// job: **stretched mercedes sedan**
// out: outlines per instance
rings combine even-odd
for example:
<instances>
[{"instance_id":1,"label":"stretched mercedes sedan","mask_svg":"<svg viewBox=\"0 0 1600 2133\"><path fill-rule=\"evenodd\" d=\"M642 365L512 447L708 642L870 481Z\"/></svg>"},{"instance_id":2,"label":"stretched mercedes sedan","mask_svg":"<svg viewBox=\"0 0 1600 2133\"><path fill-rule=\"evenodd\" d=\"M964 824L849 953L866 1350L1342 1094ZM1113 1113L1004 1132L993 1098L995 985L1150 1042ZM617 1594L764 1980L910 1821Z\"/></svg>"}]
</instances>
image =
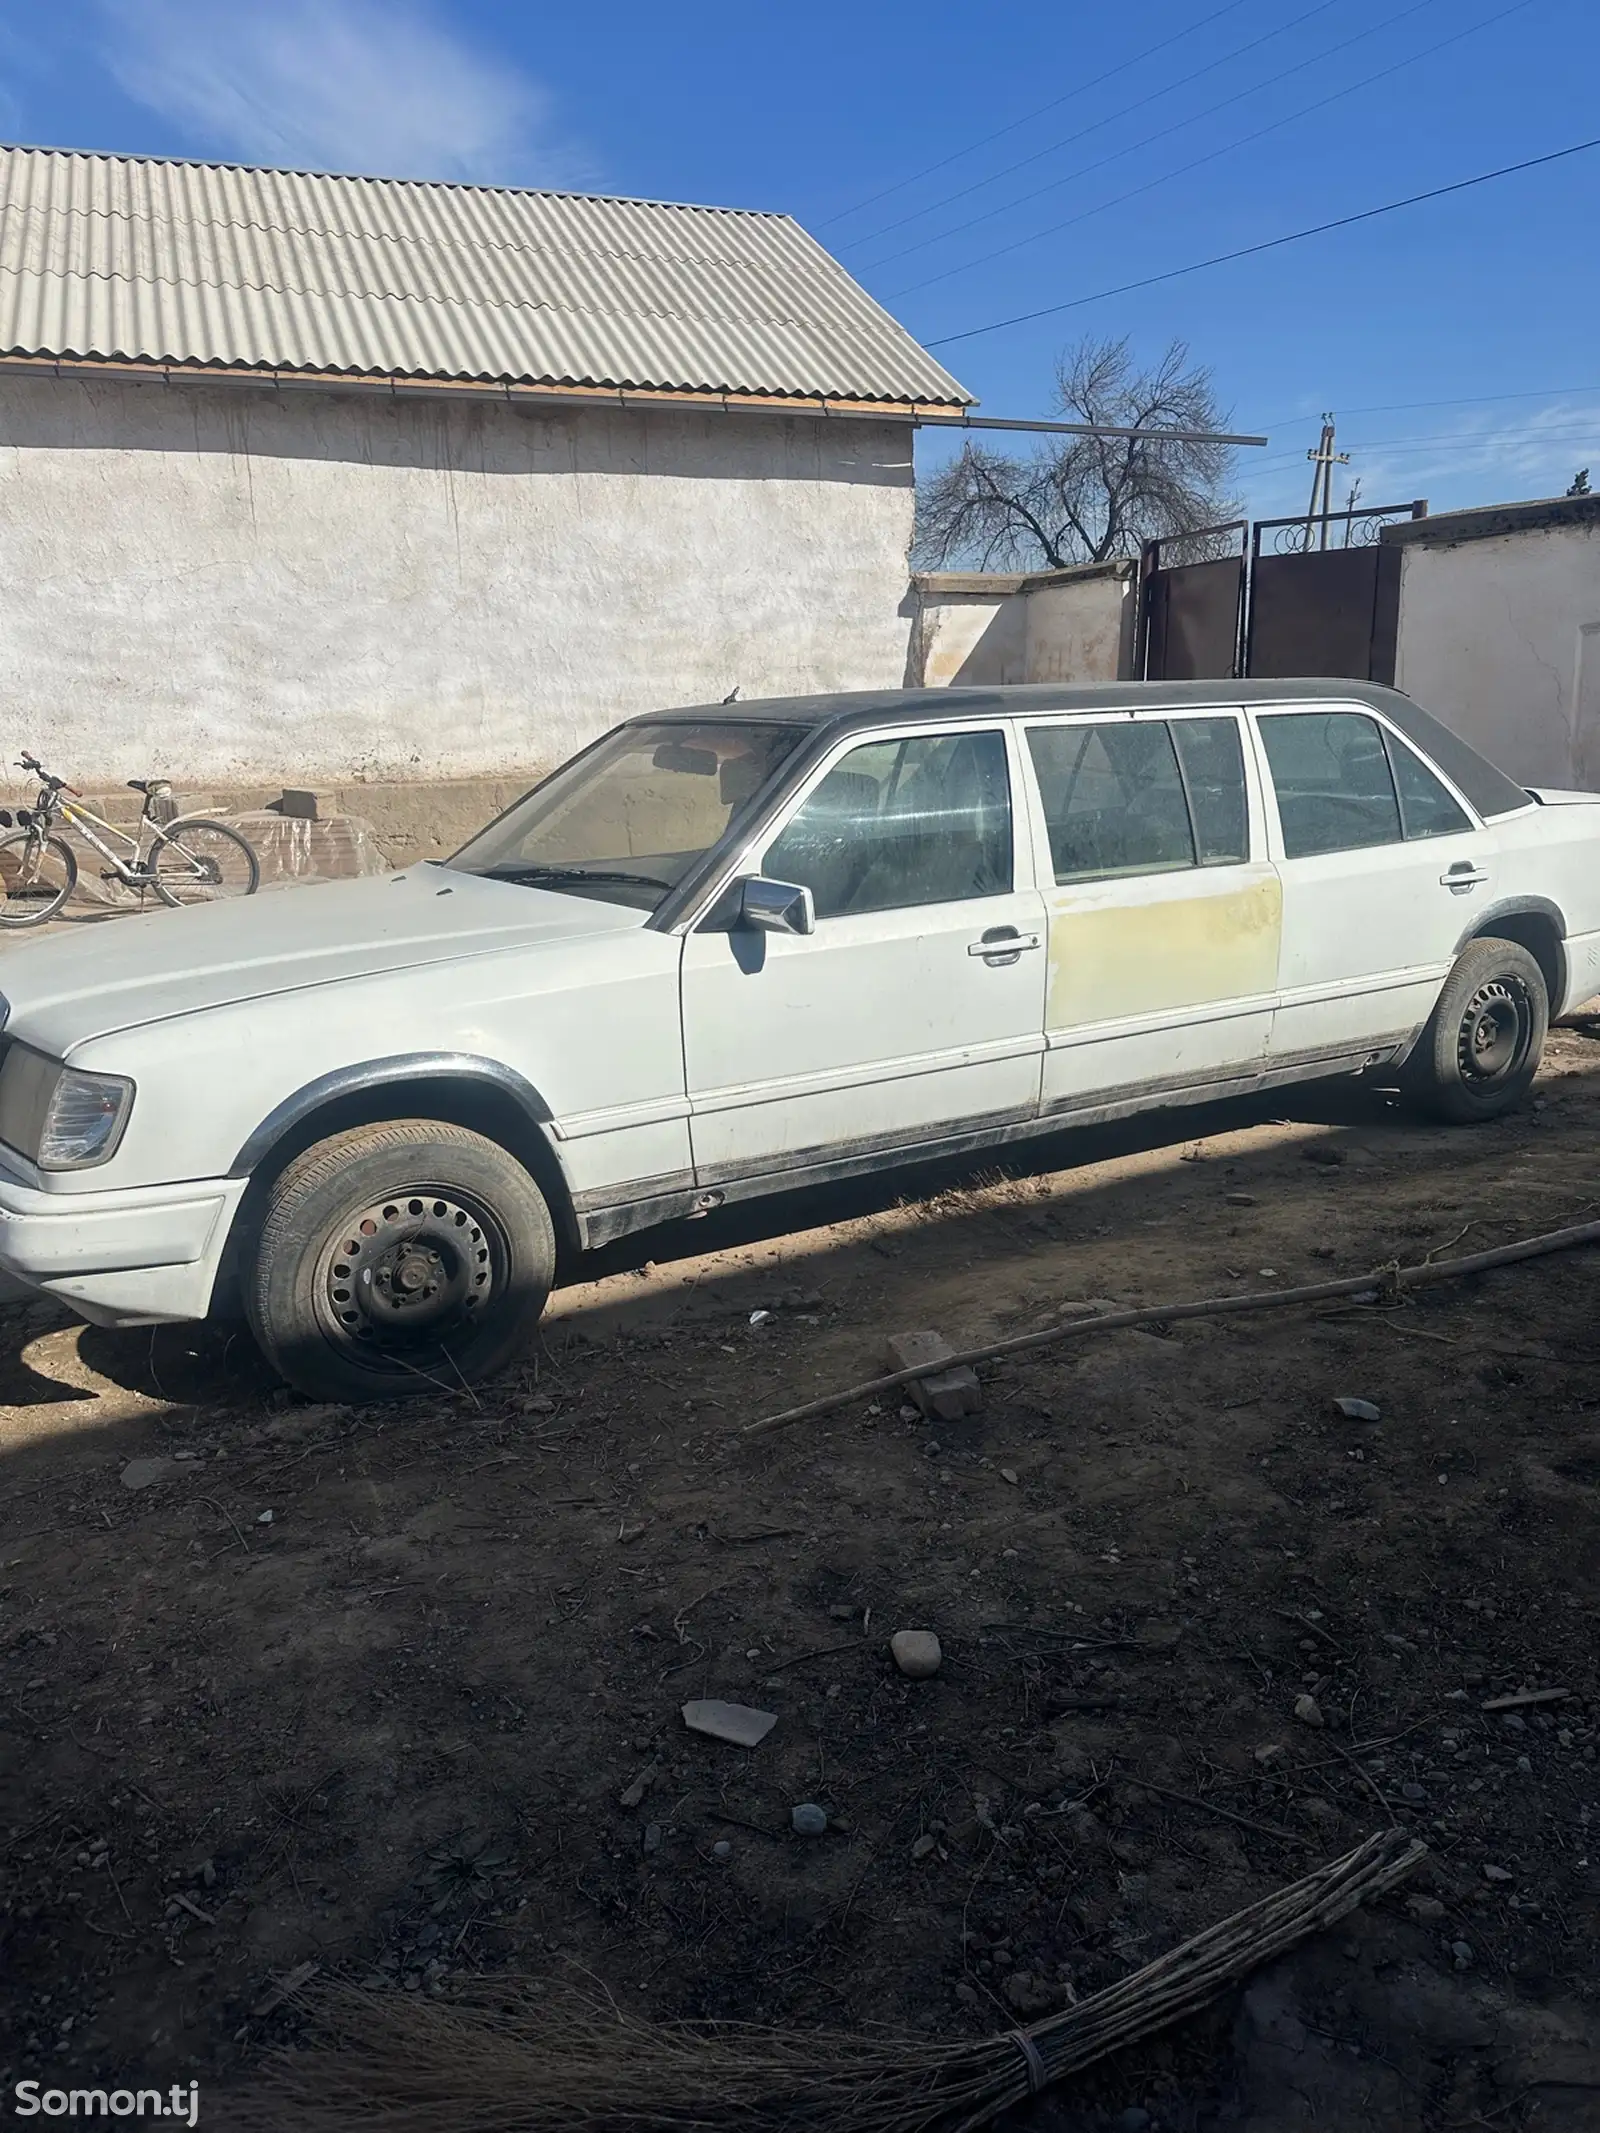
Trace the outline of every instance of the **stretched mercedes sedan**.
<instances>
[{"instance_id":1,"label":"stretched mercedes sedan","mask_svg":"<svg viewBox=\"0 0 1600 2133\"><path fill-rule=\"evenodd\" d=\"M886 692L678 710L623 723L554 773L449 860L366 880L122 921L7 953L0 1083L0 1269L107 1326L192 1318L240 1307L280 1373L311 1396L356 1402L485 1377L529 1339L563 1255L724 1202L1132 1113L1340 1074L1394 1081L1446 1121L1491 1119L1524 1096L1552 1015L1600 991L1600 796L1521 789L1403 695L1358 683L1309 681Z\"/></svg>"}]
</instances>

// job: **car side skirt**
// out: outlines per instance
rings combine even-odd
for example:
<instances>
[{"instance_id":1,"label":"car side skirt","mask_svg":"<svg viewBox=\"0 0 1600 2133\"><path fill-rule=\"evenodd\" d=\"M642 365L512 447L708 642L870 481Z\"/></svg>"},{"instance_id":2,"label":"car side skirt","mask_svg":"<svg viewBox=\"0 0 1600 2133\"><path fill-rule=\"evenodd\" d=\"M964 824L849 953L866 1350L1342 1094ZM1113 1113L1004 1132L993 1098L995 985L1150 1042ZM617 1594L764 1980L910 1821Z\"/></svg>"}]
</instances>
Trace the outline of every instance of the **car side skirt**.
<instances>
[{"instance_id":1,"label":"car side skirt","mask_svg":"<svg viewBox=\"0 0 1600 2133\"><path fill-rule=\"evenodd\" d=\"M1042 1112L968 1121L939 1138L882 1138L849 1144L845 1151L826 1155L809 1148L760 1173L652 1181L650 1194L624 1203L604 1203L598 1195L586 1196L574 1207L582 1244L590 1250L666 1222L702 1216L723 1205L844 1180L889 1167L945 1159L1080 1127L1114 1122L1149 1110L1206 1103L1255 1094L1302 1081L1353 1075L1397 1062L1414 1042L1418 1031L1407 1028L1351 1049L1281 1057L1267 1065L1224 1076L1182 1077L1074 1097Z\"/></svg>"}]
</instances>

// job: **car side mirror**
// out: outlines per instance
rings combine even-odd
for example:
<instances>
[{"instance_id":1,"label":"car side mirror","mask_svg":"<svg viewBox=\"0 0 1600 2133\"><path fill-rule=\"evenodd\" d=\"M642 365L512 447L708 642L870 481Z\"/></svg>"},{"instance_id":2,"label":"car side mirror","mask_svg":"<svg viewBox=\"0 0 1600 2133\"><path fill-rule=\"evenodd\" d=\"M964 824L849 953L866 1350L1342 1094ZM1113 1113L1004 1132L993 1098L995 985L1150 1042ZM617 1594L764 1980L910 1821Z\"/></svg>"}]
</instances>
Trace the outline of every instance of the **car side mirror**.
<instances>
[{"instance_id":1,"label":"car side mirror","mask_svg":"<svg viewBox=\"0 0 1600 2133\"><path fill-rule=\"evenodd\" d=\"M807 936L815 931L814 901L811 888L756 876L745 879L741 884L739 919L741 925L758 931Z\"/></svg>"}]
</instances>

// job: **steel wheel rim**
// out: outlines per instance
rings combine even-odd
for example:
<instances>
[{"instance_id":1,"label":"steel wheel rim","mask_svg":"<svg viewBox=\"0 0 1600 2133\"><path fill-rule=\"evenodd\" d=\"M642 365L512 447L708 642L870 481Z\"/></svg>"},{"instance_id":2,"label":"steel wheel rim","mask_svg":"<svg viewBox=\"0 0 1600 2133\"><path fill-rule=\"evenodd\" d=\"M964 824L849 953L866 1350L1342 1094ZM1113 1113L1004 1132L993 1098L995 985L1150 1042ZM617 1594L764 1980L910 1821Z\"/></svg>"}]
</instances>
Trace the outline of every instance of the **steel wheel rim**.
<instances>
[{"instance_id":1,"label":"steel wheel rim","mask_svg":"<svg viewBox=\"0 0 1600 2133\"><path fill-rule=\"evenodd\" d=\"M1498 976L1479 987L1465 1006L1458 1029L1457 1060L1461 1078L1468 1086L1486 1090L1511 1078L1525 1062L1532 1038L1532 1013L1526 990L1517 980Z\"/></svg>"},{"instance_id":2,"label":"steel wheel rim","mask_svg":"<svg viewBox=\"0 0 1600 2133\"><path fill-rule=\"evenodd\" d=\"M503 1229L487 1205L456 1187L412 1184L356 1207L327 1235L317 1258L314 1287L317 1317L325 1337L350 1360L377 1372L399 1363L419 1369L428 1355L447 1354L450 1338L469 1335L509 1286L510 1250Z\"/></svg>"}]
</instances>

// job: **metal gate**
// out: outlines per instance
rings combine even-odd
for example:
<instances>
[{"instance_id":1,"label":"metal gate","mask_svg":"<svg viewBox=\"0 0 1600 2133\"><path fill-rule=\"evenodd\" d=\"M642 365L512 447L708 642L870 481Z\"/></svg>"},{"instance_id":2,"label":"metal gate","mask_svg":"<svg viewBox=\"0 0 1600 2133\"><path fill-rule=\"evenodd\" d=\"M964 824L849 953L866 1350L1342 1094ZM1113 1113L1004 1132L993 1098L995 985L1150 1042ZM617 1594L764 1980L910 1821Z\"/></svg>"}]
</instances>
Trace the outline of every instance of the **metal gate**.
<instances>
[{"instance_id":1,"label":"metal gate","mask_svg":"<svg viewBox=\"0 0 1600 2133\"><path fill-rule=\"evenodd\" d=\"M1220 679L1237 673L1244 614L1247 521L1240 520L1148 543L1143 553L1138 672L1149 679Z\"/></svg>"},{"instance_id":2,"label":"metal gate","mask_svg":"<svg viewBox=\"0 0 1600 2133\"><path fill-rule=\"evenodd\" d=\"M1394 683L1397 649L1401 551L1378 540L1384 523L1427 515L1425 501L1224 526L1149 543L1144 552L1139 673L1150 679L1322 676ZM1238 538L1241 554L1218 559L1173 561L1184 544L1213 544L1224 538Z\"/></svg>"},{"instance_id":3,"label":"metal gate","mask_svg":"<svg viewBox=\"0 0 1600 2133\"><path fill-rule=\"evenodd\" d=\"M1412 504L1255 523L1252 531L1244 673L1259 677L1322 676L1368 680L1392 685L1396 675L1401 549L1379 542L1384 523L1425 514L1426 505Z\"/></svg>"}]
</instances>

